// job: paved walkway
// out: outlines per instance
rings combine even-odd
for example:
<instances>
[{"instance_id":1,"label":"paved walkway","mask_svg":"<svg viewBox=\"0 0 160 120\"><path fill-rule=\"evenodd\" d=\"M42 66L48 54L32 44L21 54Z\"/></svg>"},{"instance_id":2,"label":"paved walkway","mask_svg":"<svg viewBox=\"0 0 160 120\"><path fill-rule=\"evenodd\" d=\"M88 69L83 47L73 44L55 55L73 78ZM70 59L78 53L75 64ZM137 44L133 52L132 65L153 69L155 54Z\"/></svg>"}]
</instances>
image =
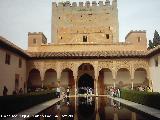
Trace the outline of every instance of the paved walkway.
<instances>
[{"instance_id":1,"label":"paved walkway","mask_svg":"<svg viewBox=\"0 0 160 120\"><path fill-rule=\"evenodd\" d=\"M109 98L111 98L115 100L120 102L121 103L136 109L143 112L148 114L159 119L160 119L160 110L150 107L136 103L126 100L120 98L112 97L108 95L106 96Z\"/></svg>"},{"instance_id":2,"label":"paved walkway","mask_svg":"<svg viewBox=\"0 0 160 120\"><path fill-rule=\"evenodd\" d=\"M63 99L63 97L59 98L58 98L42 103L37 105L23 111L15 115L14 119L13 116L9 118L5 119L8 120L24 120L30 118L43 110L46 109L59 101Z\"/></svg>"}]
</instances>

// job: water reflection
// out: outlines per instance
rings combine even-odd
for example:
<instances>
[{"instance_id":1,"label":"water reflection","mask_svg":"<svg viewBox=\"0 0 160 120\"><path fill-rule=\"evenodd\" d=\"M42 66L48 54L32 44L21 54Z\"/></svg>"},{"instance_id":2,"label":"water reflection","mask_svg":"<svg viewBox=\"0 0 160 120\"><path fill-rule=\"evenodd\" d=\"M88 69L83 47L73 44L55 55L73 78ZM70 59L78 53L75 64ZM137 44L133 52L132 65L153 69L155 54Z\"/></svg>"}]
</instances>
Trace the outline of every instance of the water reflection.
<instances>
[{"instance_id":1,"label":"water reflection","mask_svg":"<svg viewBox=\"0 0 160 120\"><path fill-rule=\"evenodd\" d=\"M105 97L81 97L77 98L66 98L60 102L57 103L51 107L46 110L45 110L38 114L43 115L50 115L53 117L47 118L42 116L37 119L40 120L145 120L147 119L141 116L141 115L129 110L122 105L118 102L111 99L109 99Z\"/></svg>"},{"instance_id":2,"label":"water reflection","mask_svg":"<svg viewBox=\"0 0 160 120\"><path fill-rule=\"evenodd\" d=\"M92 97L88 97L86 98L82 97L78 99L78 112L77 110L79 120L84 120L85 119L90 120L94 120L95 106L95 102Z\"/></svg>"}]
</instances>

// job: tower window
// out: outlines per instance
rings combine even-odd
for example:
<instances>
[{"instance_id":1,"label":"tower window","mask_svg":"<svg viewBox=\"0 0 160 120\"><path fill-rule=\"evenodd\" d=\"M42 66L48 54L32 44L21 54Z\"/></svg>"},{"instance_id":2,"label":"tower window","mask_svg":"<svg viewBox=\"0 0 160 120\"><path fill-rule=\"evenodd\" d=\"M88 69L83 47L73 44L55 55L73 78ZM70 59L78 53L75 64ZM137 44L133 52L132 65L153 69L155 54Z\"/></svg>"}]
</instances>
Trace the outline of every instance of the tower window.
<instances>
[{"instance_id":1,"label":"tower window","mask_svg":"<svg viewBox=\"0 0 160 120\"><path fill-rule=\"evenodd\" d=\"M87 42L87 36L83 36L83 42Z\"/></svg>"},{"instance_id":2,"label":"tower window","mask_svg":"<svg viewBox=\"0 0 160 120\"><path fill-rule=\"evenodd\" d=\"M138 37L138 42L142 41L141 40L141 37Z\"/></svg>"},{"instance_id":3,"label":"tower window","mask_svg":"<svg viewBox=\"0 0 160 120\"><path fill-rule=\"evenodd\" d=\"M11 65L10 64L10 58L11 58L10 54L6 53L5 64Z\"/></svg>"},{"instance_id":4,"label":"tower window","mask_svg":"<svg viewBox=\"0 0 160 120\"><path fill-rule=\"evenodd\" d=\"M109 39L109 34L106 34L106 39Z\"/></svg>"},{"instance_id":5,"label":"tower window","mask_svg":"<svg viewBox=\"0 0 160 120\"><path fill-rule=\"evenodd\" d=\"M36 42L36 39L33 39L33 44L36 44L37 40Z\"/></svg>"},{"instance_id":6,"label":"tower window","mask_svg":"<svg viewBox=\"0 0 160 120\"><path fill-rule=\"evenodd\" d=\"M81 16L82 18L82 15Z\"/></svg>"},{"instance_id":7,"label":"tower window","mask_svg":"<svg viewBox=\"0 0 160 120\"><path fill-rule=\"evenodd\" d=\"M62 40L62 37L61 38Z\"/></svg>"},{"instance_id":8,"label":"tower window","mask_svg":"<svg viewBox=\"0 0 160 120\"><path fill-rule=\"evenodd\" d=\"M59 19L61 19L60 16Z\"/></svg>"}]
</instances>

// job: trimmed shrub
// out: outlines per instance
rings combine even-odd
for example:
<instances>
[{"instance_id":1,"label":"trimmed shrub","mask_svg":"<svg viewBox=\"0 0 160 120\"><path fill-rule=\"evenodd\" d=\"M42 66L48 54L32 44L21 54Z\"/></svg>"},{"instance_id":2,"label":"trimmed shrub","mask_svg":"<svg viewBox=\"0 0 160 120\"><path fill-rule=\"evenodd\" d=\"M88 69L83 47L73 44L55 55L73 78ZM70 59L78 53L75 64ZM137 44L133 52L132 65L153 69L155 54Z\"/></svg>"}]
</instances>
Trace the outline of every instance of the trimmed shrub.
<instances>
[{"instance_id":1,"label":"trimmed shrub","mask_svg":"<svg viewBox=\"0 0 160 120\"><path fill-rule=\"evenodd\" d=\"M160 109L160 93L144 92L139 91L125 90L121 90L121 98L134 102L144 105L155 108Z\"/></svg>"},{"instance_id":2,"label":"trimmed shrub","mask_svg":"<svg viewBox=\"0 0 160 120\"><path fill-rule=\"evenodd\" d=\"M0 96L0 114L3 115L9 115L17 113L23 110L33 106L41 103L47 101L56 97L56 92L54 91L44 91L42 92L34 92L21 95L14 95L4 96Z\"/></svg>"}]
</instances>

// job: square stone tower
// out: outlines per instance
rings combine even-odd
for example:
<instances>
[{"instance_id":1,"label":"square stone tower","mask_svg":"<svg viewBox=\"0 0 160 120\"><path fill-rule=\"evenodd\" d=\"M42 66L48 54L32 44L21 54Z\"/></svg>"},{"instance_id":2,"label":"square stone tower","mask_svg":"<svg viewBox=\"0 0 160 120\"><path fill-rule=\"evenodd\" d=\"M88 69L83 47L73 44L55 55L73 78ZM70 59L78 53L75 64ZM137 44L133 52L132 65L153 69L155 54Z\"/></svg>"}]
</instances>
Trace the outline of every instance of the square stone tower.
<instances>
[{"instance_id":1,"label":"square stone tower","mask_svg":"<svg viewBox=\"0 0 160 120\"><path fill-rule=\"evenodd\" d=\"M59 43L70 44L86 44L90 43L95 44L102 44L115 43L119 41L119 28L118 15L117 0L113 0L111 5L109 0L106 0L105 4L103 1L99 1L99 3L95 3L97 2L93 0L91 4L89 0L85 3L81 2L80 1L78 6L76 2L73 2L72 5L69 1L67 2L59 2L58 4L54 2L52 4L52 17L51 36L52 42L59 44Z\"/></svg>"}]
</instances>

